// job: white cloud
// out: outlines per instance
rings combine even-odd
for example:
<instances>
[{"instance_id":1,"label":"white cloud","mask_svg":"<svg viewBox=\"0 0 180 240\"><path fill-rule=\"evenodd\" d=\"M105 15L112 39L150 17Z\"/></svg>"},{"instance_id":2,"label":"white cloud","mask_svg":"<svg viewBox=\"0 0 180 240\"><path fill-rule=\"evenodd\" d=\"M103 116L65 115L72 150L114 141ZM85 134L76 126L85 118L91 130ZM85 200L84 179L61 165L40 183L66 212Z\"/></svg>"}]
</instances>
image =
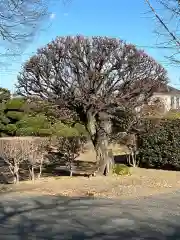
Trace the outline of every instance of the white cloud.
<instances>
[{"instance_id":1,"label":"white cloud","mask_svg":"<svg viewBox=\"0 0 180 240\"><path fill-rule=\"evenodd\" d=\"M50 15L50 19L53 19L57 16L56 15L55 13L51 13Z\"/></svg>"}]
</instances>

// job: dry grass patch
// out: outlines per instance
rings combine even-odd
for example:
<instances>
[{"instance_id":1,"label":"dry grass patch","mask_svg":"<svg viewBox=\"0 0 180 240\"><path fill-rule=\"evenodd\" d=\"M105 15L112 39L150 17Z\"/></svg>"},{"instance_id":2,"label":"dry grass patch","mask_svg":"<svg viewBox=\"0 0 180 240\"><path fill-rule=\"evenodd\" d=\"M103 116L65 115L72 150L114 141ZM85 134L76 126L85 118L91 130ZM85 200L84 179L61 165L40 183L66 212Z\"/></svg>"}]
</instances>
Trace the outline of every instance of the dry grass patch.
<instances>
[{"instance_id":1,"label":"dry grass patch","mask_svg":"<svg viewBox=\"0 0 180 240\"><path fill-rule=\"evenodd\" d=\"M155 170L140 169L131 169L131 176L122 176L100 177L99 176L90 178L80 177L71 177L45 178L40 180L33 184L27 181L19 184L19 186L14 186L14 191L19 192L26 194L36 194L74 196L106 197L109 198L132 198L136 197L153 195L155 194L168 192L176 190L180 188L180 172L173 172L169 171Z\"/></svg>"}]
</instances>

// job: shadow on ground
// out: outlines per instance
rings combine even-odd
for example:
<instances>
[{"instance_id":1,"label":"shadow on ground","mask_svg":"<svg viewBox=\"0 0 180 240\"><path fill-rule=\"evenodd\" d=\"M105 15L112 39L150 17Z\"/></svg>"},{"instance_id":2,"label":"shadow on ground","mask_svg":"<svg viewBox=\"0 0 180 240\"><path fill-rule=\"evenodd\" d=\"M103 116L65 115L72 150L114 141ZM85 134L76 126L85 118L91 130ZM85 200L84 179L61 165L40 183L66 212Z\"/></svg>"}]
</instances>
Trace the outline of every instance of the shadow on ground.
<instances>
[{"instance_id":1,"label":"shadow on ground","mask_svg":"<svg viewBox=\"0 0 180 240\"><path fill-rule=\"evenodd\" d=\"M180 216L178 216L179 206L174 203L178 202L179 196L174 199L173 205L166 206L166 204L172 204L172 198L168 198L167 200L150 198L139 201L121 201L98 199L83 198L55 197L51 196L22 198L15 196L11 199L1 195L0 214L0 239L4 240L9 239L13 240L20 239L34 239L38 240L69 239L79 240L90 239L95 240L100 239L104 240L109 239L116 239L133 240L142 239L165 240L180 239Z\"/></svg>"}]
</instances>

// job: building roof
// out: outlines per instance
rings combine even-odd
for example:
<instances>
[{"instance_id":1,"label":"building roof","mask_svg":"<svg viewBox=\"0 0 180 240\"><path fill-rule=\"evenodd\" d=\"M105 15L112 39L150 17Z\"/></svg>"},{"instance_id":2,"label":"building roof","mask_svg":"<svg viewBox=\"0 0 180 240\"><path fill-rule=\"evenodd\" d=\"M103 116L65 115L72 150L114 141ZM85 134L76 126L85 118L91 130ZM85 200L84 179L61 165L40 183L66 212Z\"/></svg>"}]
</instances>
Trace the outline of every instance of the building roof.
<instances>
[{"instance_id":1,"label":"building roof","mask_svg":"<svg viewBox=\"0 0 180 240\"><path fill-rule=\"evenodd\" d=\"M156 93L163 93L166 94L164 93L168 94L166 93L173 94L180 94L180 90L168 85L164 84L160 86L159 85L158 89L155 90Z\"/></svg>"}]
</instances>

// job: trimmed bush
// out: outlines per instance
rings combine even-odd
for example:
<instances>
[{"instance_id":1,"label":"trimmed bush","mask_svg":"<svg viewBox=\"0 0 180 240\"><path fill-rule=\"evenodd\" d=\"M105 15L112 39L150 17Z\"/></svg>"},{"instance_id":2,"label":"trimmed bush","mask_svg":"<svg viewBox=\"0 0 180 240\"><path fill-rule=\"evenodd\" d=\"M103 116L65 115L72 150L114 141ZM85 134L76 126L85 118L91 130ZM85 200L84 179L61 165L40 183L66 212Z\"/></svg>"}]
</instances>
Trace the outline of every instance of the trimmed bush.
<instances>
[{"instance_id":1,"label":"trimmed bush","mask_svg":"<svg viewBox=\"0 0 180 240\"><path fill-rule=\"evenodd\" d=\"M12 98L14 99L9 99L6 103L6 109L9 110L20 110L20 109L22 110L25 103L25 99L21 98Z\"/></svg>"},{"instance_id":2,"label":"trimmed bush","mask_svg":"<svg viewBox=\"0 0 180 240\"><path fill-rule=\"evenodd\" d=\"M115 164L113 168L113 173L117 175L130 175L130 168L127 166L123 164Z\"/></svg>"},{"instance_id":3,"label":"trimmed bush","mask_svg":"<svg viewBox=\"0 0 180 240\"><path fill-rule=\"evenodd\" d=\"M5 126L4 127L5 132L8 132L9 135L14 135L17 129L17 128L15 124L9 124Z\"/></svg>"},{"instance_id":4,"label":"trimmed bush","mask_svg":"<svg viewBox=\"0 0 180 240\"><path fill-rule=\"evenodd\" d=\"M138 136L139 154L140 166L144 167L162 169L176 170L180 169L180 120L178 119L170 120L169 118L165 120L160 120L157 124L153 120L145 121L144 126L145 131Z\"/></svg>"},{"instance_id":5,"label":"trimmed bush","mask_svg":"<svg viewBox=\"0 0 180 240\"><path fill-rule=\"evenodd\" d=\"M18 121L22 119L24 115L24 113L23 112L13 111L9 111L6 113L6 117L13 120Z\"/></svg>"},{"instance_id":6,"label":"trimmed bush","mask_svg":"<svg viewBox=\"0 0 180 240\"><path fill-rule=\"evenodd\" d=\"M34 136L38 135L37 132L37 130L35 128L31 127L25 127L27 128L23 127L25 128L18 128L16 132L16 136Z\"/></svg>"}]
</instances>

